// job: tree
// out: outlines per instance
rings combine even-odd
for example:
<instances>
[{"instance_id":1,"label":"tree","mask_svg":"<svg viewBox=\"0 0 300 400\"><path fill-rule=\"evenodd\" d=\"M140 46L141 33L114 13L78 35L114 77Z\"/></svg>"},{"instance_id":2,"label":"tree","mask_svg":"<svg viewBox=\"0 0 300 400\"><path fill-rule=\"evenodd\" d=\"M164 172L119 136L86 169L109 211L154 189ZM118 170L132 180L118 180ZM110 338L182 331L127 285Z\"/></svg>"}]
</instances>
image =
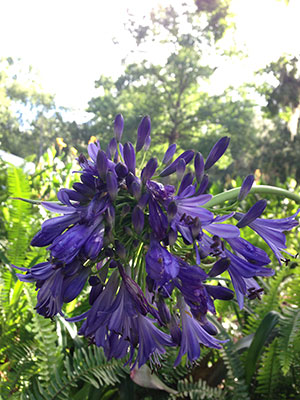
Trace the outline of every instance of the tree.
<instances>
[{"instance_id":1,"label":"tree","mask_svg":"<svg viewBox=\"0 0 300 400\"><path fill-rule=\"evenodd\" d=\"M235 94L235 101L230 90L220 96L210 96L203 88L211 77L215 69L208 64L207 53L217 51L217 45L228 26L228 1L202 2L183 4L179 10L171 6L152 13L142 26L132 18L128 24L128 28L135 40L137 50L141 49L142 54L150 43L154 48L165 49L168 55L164 63L158 65L148 60L127 64L124 73L116 80L101 76L95 86L101 90L101 95L90 100L88 111L94 115L89 125L92 134L99 137L106 144L111 131L114 116L121 111L125 117L125 135L127 140L135 142L136 128L141 117L146 114L151 115L152 127L152 151L157 152L163 142L176 143L183 149L189 147L206 155L216 140L228 134L232 137L234 151L233 156L236 162L234 169L239 168L239 173L243 173L243 167L249 167L249 161L241 150L241 136L243 140L244 148L254 155L256 147L253 102L245 100L244 93Z\"/></svg>"}]
</instances>

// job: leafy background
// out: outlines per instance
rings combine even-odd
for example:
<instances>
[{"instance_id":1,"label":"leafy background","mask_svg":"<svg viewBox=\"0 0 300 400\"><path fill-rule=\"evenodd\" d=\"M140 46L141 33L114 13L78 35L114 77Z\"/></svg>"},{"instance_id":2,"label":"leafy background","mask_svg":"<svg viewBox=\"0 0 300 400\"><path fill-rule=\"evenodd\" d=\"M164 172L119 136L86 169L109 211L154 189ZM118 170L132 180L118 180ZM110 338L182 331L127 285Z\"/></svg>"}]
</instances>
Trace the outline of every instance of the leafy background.
<instances>
[{"instance_id":1,"label":"leafy background","mask_svg":"<svg viewBox=\"0 0 300 400\"><path fill-rule=\"evenodd\" d=\"M178 11L172 7L152 11L148 26L128 18L128 28L138 47L150 41L162 45L169 44L173 49L163 65L153 64L147 60L137 63L124 63L124 72L116 79L103 75L94 83L103 94L90 100L88 110L91 116L88 122L80 124L66 120L63 111L56 106L54 97L44 92L34 80L32 68L22 71L18 60L9 58L0 61L0 149L25 159L22 167L1 160L0 181L0 313L0 359L1 399L155 399L300 399L300 270L298 258L294 257L280 267L273 257L272 266L276 271L274 278L258 279L265 291L262 300L248 301L241 312L235 300L217 303L217 314L213 319L219 330L219 338L229 340L221 351L203 348L199 362L189 369L184 362L177 368L172 367L177 352L169 348L159 368L149 376L148 383L157 377L167 386L167 390L156 390L134 384L124 360L106 362L102 351L77 336L77 326L60 318L45 319L34 312L36 293L33 286L18 281L11 265L30 267L45 259L46 250L30 247L30 241L48 215L46 210L11 198L18 197L34 199L54 200L59 187L71 187L76 177L78 152L84 151L91 136L98 136L104 149L112 135L112 122L115 115L122 111L126 123L124 135L127 140L135 141L136 128L142 115L150 114L152 123L152 143L148 156L161 157L168 144L176 142L180 149L192 148L206 156L215 141L226 134L231 137L229 152L212 170L210 193L216 194L223 190L239 186L247 173L255 173L256 184L273 184L299 193L300 155L299 125L291 127L291 121L297 119L300 102L300 81L297 55L283 55L258 73L264 83L250 82L237 89L229 88L221 95L212 96L203 90L213 73L214 67L205 63L206 51L217 52L227 58L240 56L240 49L233 49L231 54L222 54L221 38L228 29L233 29L228 11L229 0L195 1L195 7L186 9L185 17L190 24L190 34L182 33ZM269 196L266 216L279 218L296 213L297 205L290 200ZM86 307L87 287L80 297L67 305L65 312L72 317ZM299 229L287 235L288 248L294 256L299 250ZM254 244L266 249L266 245L249 230L245 230L244 236ZM259 197L252 195L242 205L246 211ZM24 166L29 160L35 164L35 171L28 175ZM27 76L27 81L20 83L19 74Z\"/></svg>"}]
</instances>

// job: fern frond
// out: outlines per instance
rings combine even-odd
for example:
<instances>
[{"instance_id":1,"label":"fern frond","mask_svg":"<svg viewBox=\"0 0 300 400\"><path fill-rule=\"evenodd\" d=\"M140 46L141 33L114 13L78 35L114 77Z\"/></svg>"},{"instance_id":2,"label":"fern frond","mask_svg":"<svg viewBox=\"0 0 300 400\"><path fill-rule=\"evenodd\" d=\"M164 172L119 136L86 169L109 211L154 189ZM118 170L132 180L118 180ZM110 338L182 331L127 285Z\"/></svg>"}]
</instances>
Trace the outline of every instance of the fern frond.
<instances>
[{"instance_id":1,"label":"fern frond","mask_svg":"<svg viewBox=\"0 0 300 400\"><path fill-rule=\"evenodd\" d=\"M95 346L93 346L86 349L82 348L76 349L72 357L70 356L66 358L64 372L62 372L56 368L46 388L44 388L36 382L34 388L39 397L31 397L33 392L32 388L28 389L24 395L23 399L34 400L70 400L70 389L78 386L78 383L83 381L88 383L97 388L115 384L120 382L120 378L124 377L126 371L122 361L114 360L107 362L102 350Z\"/></svg>"},{"instance_id":2,"label":"fern frond","mask_svg":"<svg viewBox=\"0 0 300 400\"><path fill-rule=\"evenodd\" d=\"M295 309L288 307L284 311L283 317L280 322L279 345L280 350L279 355L280 366L281 366L284 376L288 373L292 364L295 353L294 343L297 337L300 339L300 309Z\"/></svg>"},{"instance_id":3,"label":"fern frond","mask_svg":"<svg viewBox=\"0 0 300 400\"><path fill-rule=\"evenodd\" d=\"M175 395L171 395L171 399L187 397L193 400L216 400L216 399L220 400L224 399L224 392L222 389L210 387L206 382L201 379L194 383L190 375L189 379L185 379L178 382L177 391L179 392Z\"/></svg>"},{"instance_id":4,"label":"fern frond","mask_svg":"<svg viewBox=\"0 0 300 400\"><path fill-rule=\"evenodd\" d=\"M31 212L31 208L30 204L17 200L12 200L12 206L9 211L10 217L8 232L9 245L8 252L8 258L11 264L22 265L23 261L24 261L29 242L28 232L30 227L29 220ZM9 167L7 178L9 195L12 197L21 197L30 198L30 188L27 177L21 169L13 167Z\"/></svg>"},{"instance_id":5,"label":"fern frond","mask_svg":"<svg viewBox=\"0 0 300 400\"><path fill-rule=\"evenodd\" d=\"M275 338L273 342L269 346L263 355L260 370L259 368L257 378L258 386L255 392L262 394L265 400L273 400L276 398L275 394L280 384L280 367L277 356L278 352L278 348L280 348L278 338Z\"/></svg>"}]
</instances>

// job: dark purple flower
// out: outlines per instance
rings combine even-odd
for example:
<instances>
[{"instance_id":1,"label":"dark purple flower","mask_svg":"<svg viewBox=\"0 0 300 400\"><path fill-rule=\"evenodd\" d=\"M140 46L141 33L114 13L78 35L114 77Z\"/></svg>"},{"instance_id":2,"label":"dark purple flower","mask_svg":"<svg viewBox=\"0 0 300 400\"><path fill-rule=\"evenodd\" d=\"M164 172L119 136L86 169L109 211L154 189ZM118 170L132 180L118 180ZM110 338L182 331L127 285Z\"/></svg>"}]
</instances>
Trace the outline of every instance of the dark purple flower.
<instances>
[{"instance_id":1,"label":"dark purple flower","mask_svg":"<svg viewBox=\"0 0 300 400\"><path fill-rule=\"evenodd\" d=\"M52 256L61 261L66 263L70 263L78 254L83 247L85 243L89 238L96 230L100 228L102 221L102 216L100 216L90 225L80 224L72 227L64 233L56 238L53 242L47 249L51 250ZM100 236L101 234L101 228L100 230Z\"/></svg>"},{"instance_id":2,"label":"dark purple flower","mask_svg":"<svg viewBox=\"0 0 300 400\"><path fill-rule=\"evenodd\" d=\"M149 223L154 235L155 235L156 239L161 240L165 237L167 232L168 226L168 221L167 217L160 206L157 201L150 197L149 202Z\"/></svg>"},{"instance_id":3,"label":"dark purple flower","mask_svg":"<svg viewBox=\"0 0 300 400\"><path fill-rule=\"evenodd\" d=\"M282 258L281 251L285 251L286 247L286 240L285 236L283 232L288 231L299 225L298 221L295 220L295 218L298 214L300 210L298 210L294 215L286 218L278 219L262 219L258 218L255 220L249 223L249 227L262 237L262 239L266 242L273 252L281 265ZM240 217L240 215L237 216Z\"/></svg>"},{"instance_id":4,"label":"dark purple flower","mask_svg":"<svg viewBox=\"0 0 300 400\"><path fill-rule=\"evenodd\" d=\"M161 287L171 279L175 278L179 271L179 265L177 259L170 253L164 248L160 245L158 241L152 240L150 243L150 247L146 255L146 270L148 274L156 283L157 287Z\"/></svg>"},{"instance_id":5,"label":"dark purple flower","mask_svg":"<svg viewBox=\"0 0 300 400\"><path fill-rule=\"evenodd\" d=\"M179 364L183 355L187 353L187 363L192 363L197 360L200 356L200 344L213 348L220 349L221 347L220 343L225 343L217 339L212 336L203 328L198 320L194 318L189 308L182 299L180 305L180 311L182 328L182 332L179 352L174 364L175 368Z\"/></svg>"},{"instance_id":6,"label":"dark purple flower","mask_svg":"<svg viewBox=\"0 0 300 400\"><path fill-rule=\"evenodd\" d=\"M122 114L119 114L115 117L114 124L115 139L119 142L121 141L124 125L124 120Z\"/></svg>"},{"instance_id":7,"label":"dark purple flower","mask_svg":"<svg viewBox=\"0 0 300 400\"><path fill-rule=\"evenodd\" d=\"M165 153L162 161L164 164L168 164L168 163L173 157L176 151L176 144L171 144Z\"/></svg>"},{"instance_id":8,"label":"dark purple flower","mask_svg":"<svg viewBox=\"0 0 300 400\"><path fill-rule=\"evenodd\" d=\"M248 279L257 276L270 276L274 275L274 270L250 263L244 259L232 254L229 250L225 250L226 257L229 257L231 262L228 271L232 281L240 308L242 309L244 300L244 296L247 295L247 285Z\"/></svg>"},{"instance_id":9,"label":"dark purple flower","mask_svg":"<svg viewBox=\"0 0 300 400\"><path fill-rule=\"evenodd\" d=\"M230 140L230 138L225 136L226 137L221 138L213 147L210 152L206 160L205 164L204 169L207 170L213 166L222 156L225 152L229 144Z\"/></svg>"},{"instance_id":10,"label":"dark purple flower","mask_svg":"<svg viewBox=\"0 0 300 400\"><path fill-rule=\"evenodd\" d=\"M251 263L257 265L263 266L269 264L271 261L266 252L263 250L255 246L243 238L238 237L236 238L227 238L226 240L237 255L241 256Z\"/></svg>"},{"instance_id":11,"label":"dark purple flower","mask_svg":"<svg viewBox=\"0 0 300 400\"><path fill-rule=\"evenodd\" d=\"M41 229L34 237L31 242L32 246L42 247L46 246L50 244L67 228L71 225L79 221L80 215L76 213L72 213L74 214L70 214L63 216L55 217L44 222Z\"/></svg>"},{"instance_id":12,"label":"dark purple flower","mask_svg":"<svg viewBox=\"0 0 300 400\"><path fill-rule=\"evenodd\" d=\"M151 123L150 118L149 116L145 116L140 123L137 134L136 152L139 152L143 147L148 136L150 136L151 128Z\"/></svg>"},{"instance_id":13,"label":"dark purple flower","mask_svg":"<svg viewBox=\"0 0 300 400\"><path fill-rule=\"evenodd\" d=\"M239 202L240 201L244 200L250 191L254 182L254 176L252 175L248 175L244 180L242 184L238 198Z\"/></svg>"}]
</instances>

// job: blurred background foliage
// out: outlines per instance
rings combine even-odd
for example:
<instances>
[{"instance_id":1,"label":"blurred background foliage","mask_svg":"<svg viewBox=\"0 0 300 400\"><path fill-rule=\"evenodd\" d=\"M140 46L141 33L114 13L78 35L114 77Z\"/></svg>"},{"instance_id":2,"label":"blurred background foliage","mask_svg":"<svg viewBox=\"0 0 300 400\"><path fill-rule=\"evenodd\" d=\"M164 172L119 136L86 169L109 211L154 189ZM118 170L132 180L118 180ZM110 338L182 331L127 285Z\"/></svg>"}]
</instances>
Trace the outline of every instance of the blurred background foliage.
<instances>
[{"instance_id":1,"label":"blurred background foliage","mask_svg":"<svg viewBox=\"0 0 300 400\"><path fill-rule=\"evenodd\" d=\"M300 399L300 270L298 258L279 266L273 258L274 278L259 281L265 291L262 301L248 301L243 311L239 310L236 301L219 302L215 319L220 338L229 339L221 352L203 348L199 363L188 369L183 362L176 370L171 366L176 356L173 349L169 349L160 369L145 378L147 384L158 378L167 386L164 391L146 388L134 383L123 361L106 361L101 351L76 335L76 326L61 319L47 320L35 313L35 289L17 280L11 264L28 267L44 260L46 250L30 247L30 241L48 215L42 208L11 198L20 197L41 200L54 200L60 187L71 187L76 178L77 154L84 152L91 137L96 136L104 149L111 137L114 116L121 112L125 118L125 140L135 141L137 126L142 116L149 113L152 123L152 143L148 154L161 157L169 144L176 142L180 149L200 151L205 157L216 140L225 135L231 138L229 150L212 171L210 193L216 194L223 190L239 186L246 175L255 173L256 183L277 185L299 193L300 165L300 136L299 132L300 102L299 55L284 55L257 72L260 83L250 82L237 89L229 88L221 95L211 95L207 89L215 67L207 63L207 53L216 53L229 62L231 58L243 56L239 49L223 50L222 39L226 31L234 28L229 11L230 0L195 0L193 9L183 4L180 12L172 6L153 10L145 25L129 14L127 28L136 42L132 51L142 51L144 44L166 47L166 61L159 65L147 60L136 63L124 60L124 72L116 79L103 75L95 82L99 95L90 100L88 110L91 119L84 123L71 122L65 118L65 109L56 107L55 98L42 90L31 67L25 70L18 59L7 58L0 61L0 150L23 158L24 166L30 161L35 163L34 173L29 174L12 163L1 161L0 180L0 313L0 399L35 399L176 399ZM280 218L294 213L298 207L291 201L269 196L267 215ZM67 305L66 312L70 317L85 309L87 296L83 296ZM287 238L288 248L294 256L299 248L299 232L294 231ZM245 238L266 249L265 244L249 231L245 230ZM251 196L242 204L246 211L258 196ZM189 29L182 30L183 18Z\"/></svg>"}]
</instances>

